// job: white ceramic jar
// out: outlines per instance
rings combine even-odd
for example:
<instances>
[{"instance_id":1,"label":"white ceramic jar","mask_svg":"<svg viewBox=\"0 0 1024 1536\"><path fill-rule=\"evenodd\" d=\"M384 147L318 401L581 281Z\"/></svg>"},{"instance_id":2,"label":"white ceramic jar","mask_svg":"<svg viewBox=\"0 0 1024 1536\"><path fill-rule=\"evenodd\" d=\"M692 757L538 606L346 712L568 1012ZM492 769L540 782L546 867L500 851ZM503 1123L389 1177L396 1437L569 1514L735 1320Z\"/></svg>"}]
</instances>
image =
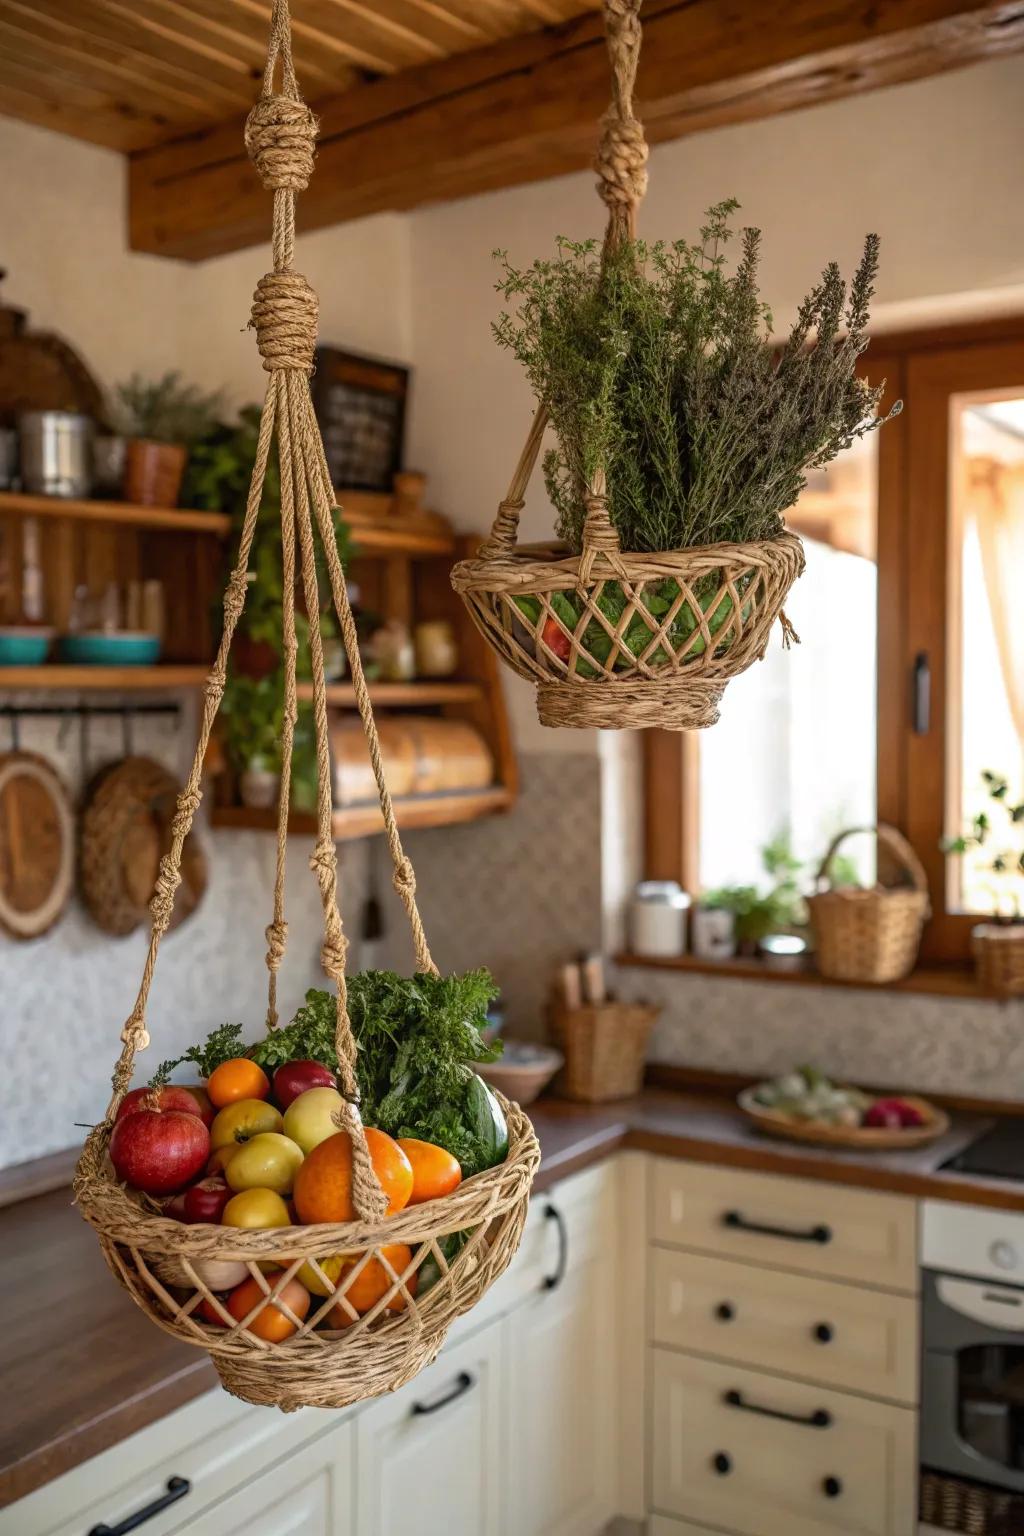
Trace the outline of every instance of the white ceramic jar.
<instances>
[{"instance_id":1,"label":"white ceramic jar","mask_svg":"<svg viewBox=\"0 0 1024 1536\"><path fill-rule=\"evenodd\" d=\"M630 909L631 945L634 955L651 957L669 957L684 954L686 947L687 912L690 905L690 898L675 881L645 881L638 884L635 890Z\"/></svg>"}]
</instances>

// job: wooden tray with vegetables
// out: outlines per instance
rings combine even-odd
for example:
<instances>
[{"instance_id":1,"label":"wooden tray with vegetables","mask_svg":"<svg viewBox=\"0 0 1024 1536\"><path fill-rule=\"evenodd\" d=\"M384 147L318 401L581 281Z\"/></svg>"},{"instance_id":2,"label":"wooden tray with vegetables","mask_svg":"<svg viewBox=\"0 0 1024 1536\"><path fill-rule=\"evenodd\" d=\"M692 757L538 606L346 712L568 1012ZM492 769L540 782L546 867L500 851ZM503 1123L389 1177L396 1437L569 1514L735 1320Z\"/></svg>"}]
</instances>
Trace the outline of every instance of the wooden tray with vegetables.
<instances>
[{"instance_id":1,"label":"wooden tray with vegetables","mask_svg":"<svg viewBox=\"0 0 1024 1536\"><path fill-rule=\"evenodd\" d=\"M781 1138L839 1148L875 1150L909 1149L929 1143L947 1132L950 1121L944 1111L921 1097L910 1095L873 1095L855 1087L835 1083L813 1066L804 1066L777 1078L748 1088L737 1097L740 1108L764 1132Z\"/></svg>"}]
</instances>

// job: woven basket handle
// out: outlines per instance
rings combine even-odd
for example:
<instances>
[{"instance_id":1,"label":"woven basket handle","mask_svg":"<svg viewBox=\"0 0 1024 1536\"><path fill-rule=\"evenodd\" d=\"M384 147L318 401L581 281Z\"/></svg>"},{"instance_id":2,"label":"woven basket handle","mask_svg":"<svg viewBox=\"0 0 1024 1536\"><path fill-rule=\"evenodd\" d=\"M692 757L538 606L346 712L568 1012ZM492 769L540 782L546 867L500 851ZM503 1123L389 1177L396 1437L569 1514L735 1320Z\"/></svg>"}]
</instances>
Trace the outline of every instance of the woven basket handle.
<instances>
[{"instance_id":1,"label":"woven basket handle","mask_svg":"<svg viewBox=\"0 0 1024 1536\"><path fill-rule=\"evenodd\" d=\"M928 883L924 868L910 844L898 830L888 824L880 823L875 826L855 827L844 829L834 837L819 867L816 878L816 885L820 886L828 877L829 867L839 847L848 837L866 833L874 833L879 844L887 847L910 876L915 890L924 895L928 895Z\"/></svg>"},{"instance_id":2,"label":"woven basket handle","mask_svg":"<svg viewBox=\"0 0 1024 1536\"><path fill-rule=\"evenodd\" d=\"M549 420L547 407L542 402L537 409L505 498L500 503L489 535L478 552L480 558L500 558L510 553L516 546L520 513L525 503L525 494L538 458L543 435Z\"/></svg>"}]
</instances>

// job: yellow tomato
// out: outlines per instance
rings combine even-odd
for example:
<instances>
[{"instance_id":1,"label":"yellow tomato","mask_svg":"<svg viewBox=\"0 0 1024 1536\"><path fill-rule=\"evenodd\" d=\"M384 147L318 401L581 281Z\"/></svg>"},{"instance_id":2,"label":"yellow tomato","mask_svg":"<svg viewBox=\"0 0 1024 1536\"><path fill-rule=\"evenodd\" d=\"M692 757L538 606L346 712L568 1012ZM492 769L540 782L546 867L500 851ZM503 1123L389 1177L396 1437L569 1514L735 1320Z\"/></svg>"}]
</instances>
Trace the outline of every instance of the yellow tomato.
<instances>
[{"instance_id":1,"label":"yellow tomato","mask_svg":"<svg viewBox=\"0 0 1024 1536\"><path fill-rule=\"evenodd\" d=\"M251 1188L234 1195L227 1203L222 1216L222 1224L238 1228L261 1229L291 1226L291 1220L287 1205L278 1192L265 1188Z\"/></svg>"},{"instance_id":2,"label":"yellow tomato","mask_svg":"<svg viewBox=\"0 0 1024 1536\"><path fill-rule=\"evenodd\" d=\"M281 1133L283 1122L281 1113L273 1106L259 1099L244 1099L229 1105L219 1111L210 1129L211 1147L213 1151L232 1143L244 1142L262 1133Z\"/></svg>"},{"instance_id":3,"label":"yellow tomato","mask_svg":"<svg viewBox=\"0 0 1024 1536\"><path fill-rule=\"evenodd\" d=\"M237 1192L258 1188L271 1189L282 1195L291 1193L296 1173L303 1160L302 1150L286 1136L276 1133L260 1133L237 1147L225 1170L225 1178L231 1189Z\"/></svg>"},{"instance_id":4,"label":"yellow tomato","mask_svg":"<svg viewBox=\"0 0 1024 1536\"><path fill-rule=\"evenodd\" d=\"M333 1294L333 1288L337 1286L339 1278L346 1264L351 1262L353 1254L339 1254L317 1259L318 1267L332 1284L325 1284L314 1270L310 1262L304 1263L297 1273L296 1278L313 1294L323 1297Z\"/></svg>"}]
</instances>

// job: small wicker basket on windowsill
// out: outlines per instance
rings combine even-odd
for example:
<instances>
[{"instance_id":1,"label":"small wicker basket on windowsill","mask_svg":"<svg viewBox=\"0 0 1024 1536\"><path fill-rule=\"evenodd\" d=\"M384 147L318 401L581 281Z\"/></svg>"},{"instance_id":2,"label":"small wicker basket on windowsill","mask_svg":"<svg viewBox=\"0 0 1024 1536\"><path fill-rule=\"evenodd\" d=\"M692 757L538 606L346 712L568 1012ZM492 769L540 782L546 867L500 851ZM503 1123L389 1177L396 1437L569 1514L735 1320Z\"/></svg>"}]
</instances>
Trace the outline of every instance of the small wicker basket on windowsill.
<instances>
[{"instance_id":1,"label":"small wicker basket on windowsill","mask_svg":"<svg viewBox=\"0 0 1024 1536\"><path fill-rule=\"evenodd\" d=\"M982 990L1001 997L1024 996L1024 922L980 924L972 930L971 941L978 982Z\"/></svg>"},{"instance_id":2,"label":"small wicker basket on windowsill","mask_svg":"<svg viewBox=\"0 0 1024 1536\"><path fill-rule=\"evenodd\" d=\"M926 875L912 848L895 828L881 824L876 828L847 829L834 839L820 866L817 879L820 889L806 900L816 944L817 967L822 977L879 985L901 979L911 973L917 958L923 925L930 913ZM880 846L889 849L911 882L889 887L877 886L870 888L827 886L832 861L841 841L859 831L875 831Z\"/></svg>"}]
</instances>

